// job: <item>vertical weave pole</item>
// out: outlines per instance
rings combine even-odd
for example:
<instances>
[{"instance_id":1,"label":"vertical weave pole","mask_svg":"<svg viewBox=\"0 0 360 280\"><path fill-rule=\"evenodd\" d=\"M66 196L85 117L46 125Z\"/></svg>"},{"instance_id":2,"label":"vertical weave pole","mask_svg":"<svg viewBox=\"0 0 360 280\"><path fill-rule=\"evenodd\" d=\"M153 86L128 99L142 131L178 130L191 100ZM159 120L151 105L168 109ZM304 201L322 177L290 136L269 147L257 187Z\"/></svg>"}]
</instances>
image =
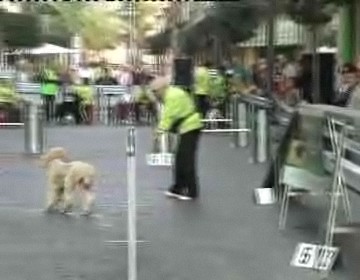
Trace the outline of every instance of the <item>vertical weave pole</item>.
<instances>
[{"instance_id":1,"label":"vertical weave pole","mask_svg":"<svg viewBox=\"0 0 360 280\"><path fill-rule=\"evenodd\" d=\"M137 228L136 221L137 223L136 202L136 160L135 145L136 139L135 132L135 128L133 124L128 128L127 143L127 174L128 196L128 265L128 280L137 280ZM131 1L129 5L130 36L129 45L131 57L131 64L134 65L136 56L135 52L136 48L135 36L136 20L136 11L135 2ZM131 106L132 111L135 106Z\"/></svg>"},{"instance_id":2,"label":"vertical weave pole","mask_svg":"<svg viewBox=\"0 0 360 280\"><path fill-rule=\"evenodd\" d=\"M137 280L137 228L136 223L137 219L136 206L136 171L135 132L135 127L129 127L127 133L127 177L128 199L128 280Z\"/></svg>"}]
</instances>

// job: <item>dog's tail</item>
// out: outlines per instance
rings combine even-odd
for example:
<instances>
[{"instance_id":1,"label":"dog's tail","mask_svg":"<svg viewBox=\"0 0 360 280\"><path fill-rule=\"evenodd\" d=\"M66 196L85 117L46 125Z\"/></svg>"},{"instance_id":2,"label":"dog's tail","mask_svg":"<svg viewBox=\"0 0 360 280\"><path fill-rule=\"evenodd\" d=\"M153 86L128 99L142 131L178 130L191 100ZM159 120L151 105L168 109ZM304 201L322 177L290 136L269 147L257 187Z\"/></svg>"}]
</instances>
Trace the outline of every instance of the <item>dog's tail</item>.
<instances>
[{"instance_id":1,"label":"dog's tail","mask_svg":"<svg viewBox=\"0 0 360 280\"><path fill-rule=\"evenodd\" d=\"M40 165L44 167L48 166L48 164L52 161L58 159L65 160L69 159L67 150L61 147L54 147L56 148L51 148L48 152L40 157Z\"/></svg>"}]
</instances>

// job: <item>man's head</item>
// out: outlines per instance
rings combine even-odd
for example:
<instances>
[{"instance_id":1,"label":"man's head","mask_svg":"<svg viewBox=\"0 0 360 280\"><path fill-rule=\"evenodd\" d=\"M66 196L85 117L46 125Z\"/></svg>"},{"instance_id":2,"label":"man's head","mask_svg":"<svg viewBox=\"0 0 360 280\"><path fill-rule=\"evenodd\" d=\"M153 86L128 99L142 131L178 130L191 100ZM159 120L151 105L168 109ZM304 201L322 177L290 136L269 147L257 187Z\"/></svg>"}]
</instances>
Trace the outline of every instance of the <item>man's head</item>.
<instances>
[{"instance_id":1,"label":"man's head","mask_svg":"<svg viewBox=\"0 0 360 280\"><path fill-rule=\"evenodd\" d=\"M343 84L345 84L351 86L355 85L358 81L357 75L358 71L358 70L355 65L354 65L350 63L347 63L343 65L342 70L342 80Z\"/></svg>"},{"instance_id":2,"label":"man's head","mask_svg":"<svg viewBox=\"0 0 360 280\"><path fill-rule=\"evenodd\" d=\"M281 54L276 57L276 62L277 62L282 66L286 64L287 63L287 59L283 54L282 56Z\"/></svg>"},{"instance_id":3,"label":"man's head","mask_svg":"<svg viewBox=\"0 0 360 280\"><path fill-rule=\"evenodd\" d=\"M155 98L162 100L165 94L166 90L170 84L170 80L169 78L165 76L160 76L162 77L158 77L151 81L151 82L149 85L150 89L154 95Z\"/></svg>"}]
</instances>

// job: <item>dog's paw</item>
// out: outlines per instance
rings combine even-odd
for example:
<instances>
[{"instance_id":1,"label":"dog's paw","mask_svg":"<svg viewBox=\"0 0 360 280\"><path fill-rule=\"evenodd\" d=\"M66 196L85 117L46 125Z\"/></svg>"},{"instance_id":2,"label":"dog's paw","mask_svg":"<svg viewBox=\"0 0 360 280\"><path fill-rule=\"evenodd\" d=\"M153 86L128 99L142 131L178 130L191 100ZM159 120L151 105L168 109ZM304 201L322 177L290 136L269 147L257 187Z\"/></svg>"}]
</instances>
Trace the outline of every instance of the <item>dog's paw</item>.
<instances>
[{"instance_id":1,"label":"dog's paw","mask_svg":"<svg viewBox=\"0 0 360 280\"><path fill-rule=\"evenodd\" d=\"M81 212L81 214L80 215L85 217L89 217L92 213L90 210L88 210Z\"/></svg>"},{"instance_id":2,"label":"dog's paw","mask_svg":"<svg viewBox=\"0 0 360 280\"><path fill-rule=\"evenodd\" d=\"M49 214L53 214L57 212L57 209L53 208L55 207L50 206L46 208L43 210L44 213Z\"/></svg>"},{"instance_id":3,"label":"dog's paw","mask_svg":"<svg viewBox=\"0 0 360 280\"><path fill-rule=\"evenodd\" d=\"M72 213L72 208L70 207L65 207L67 208L62 208L64 209L60 210L60 213L65 215L68 214Z\"/></svg>"}]
</instances>

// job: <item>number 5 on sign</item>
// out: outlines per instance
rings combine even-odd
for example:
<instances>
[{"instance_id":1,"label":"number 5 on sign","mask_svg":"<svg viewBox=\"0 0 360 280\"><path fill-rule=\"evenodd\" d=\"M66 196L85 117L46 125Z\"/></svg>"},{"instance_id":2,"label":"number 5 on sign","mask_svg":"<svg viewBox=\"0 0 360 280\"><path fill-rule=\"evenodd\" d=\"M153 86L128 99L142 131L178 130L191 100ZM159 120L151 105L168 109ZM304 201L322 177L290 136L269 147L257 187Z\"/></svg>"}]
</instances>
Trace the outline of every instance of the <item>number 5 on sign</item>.
<instances>
[{"instance_id":1,"label":"number 5 on sign","mask_svg":"<svg viewBox=\"0 0 360 280\"><path fill-rule=\"evenodd\" d=\"M339 252L339 249L335 247L322 246L318 245L304 243L300 243L296 248L295 252L292 259L291 264L292 266L305 268L314 269L322 271L330 271L335 262Z\"/></svg>"},{"instance_id":2,"label":"number 5 on sign","mask_svg":"<svg viewBox=\"0 0 360 280\"><path fill-rule=\"evenodd\" d=\"M299 243L301 244L298 244L295 250L291 263L292 266L306 268L313 268L314 266L317 254L317 245L304 243Z\"/></svg>"}]
</instances>

